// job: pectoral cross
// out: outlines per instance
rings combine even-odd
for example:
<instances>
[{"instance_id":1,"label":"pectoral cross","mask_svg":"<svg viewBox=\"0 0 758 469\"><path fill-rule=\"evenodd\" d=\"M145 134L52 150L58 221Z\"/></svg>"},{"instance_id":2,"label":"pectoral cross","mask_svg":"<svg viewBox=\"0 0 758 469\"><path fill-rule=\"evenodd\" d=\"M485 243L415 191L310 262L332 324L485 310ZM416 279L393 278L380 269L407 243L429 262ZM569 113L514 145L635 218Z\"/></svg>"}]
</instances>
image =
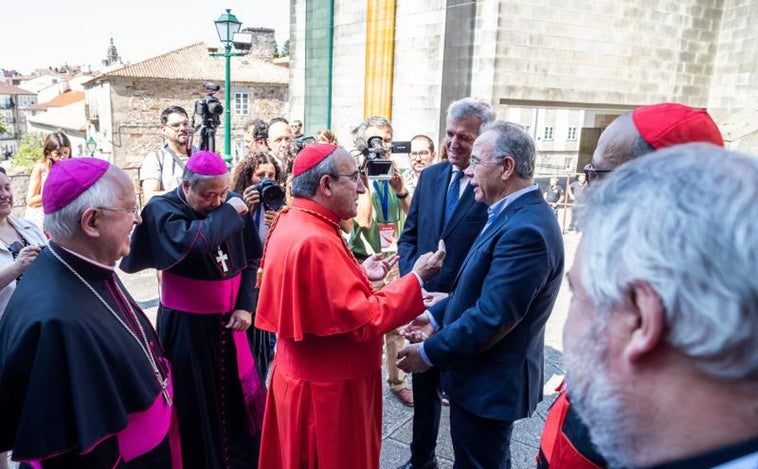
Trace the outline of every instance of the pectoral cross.
<instances>
[{"instance_id":1,"label":"pectoral cross","mask_svg":"<svg viewBox=\"0 0 758 469\"><path fill-rule=\"evenodd\" d=\"M168 388L168 380L167 378L161 381L162 392L165 400L168 406L172 406L172 400L169 393Z\"/></svg>"},{"instance_id":2,"label":"pectoral cross","mask_svg":"<svg viewBox=\"0 0 758 469\"><path fill-rule=\"evenodd\" d=\"M219 263L220 263L224 272L228 272L228 267L226 261L228 260L228 256L222 251L220 247L218 249L218 256L214 259Z\"/></svg>"}]
</instances>

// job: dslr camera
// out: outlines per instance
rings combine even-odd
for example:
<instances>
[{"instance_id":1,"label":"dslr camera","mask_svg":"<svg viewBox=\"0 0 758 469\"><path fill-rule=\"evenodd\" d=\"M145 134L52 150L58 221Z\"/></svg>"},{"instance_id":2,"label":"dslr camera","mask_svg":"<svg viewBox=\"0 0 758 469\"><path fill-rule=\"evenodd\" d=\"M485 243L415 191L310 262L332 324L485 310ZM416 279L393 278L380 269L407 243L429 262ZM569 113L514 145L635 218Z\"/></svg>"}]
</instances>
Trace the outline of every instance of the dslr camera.
<instances>
[{"instance_id":1,"label":"dslr camera","mask_svg":"<svg viewBox=\"0 0 758 469\"><path fill-rule=\"evenodd\" d=\"M201 141L200 148L203 150L215 151L215 138L216 130L220 123L220 117L224 110L219 100L214 94L220 90L220 85L207 82L203 84L203 89L206 94L204 97L196 100L192 120L192 128L193 132L198 129L195 125L195 116L199 115L201 119L201 123L199 127L201 134Z\"/></svg>"},{"instance_id":2,"label":"dslr camera","mask_svg":"<svg viewBox=\"0 0 758 469\"><path fill-rule=\"evenodd\" d=\"M265 210L270 210L277 211L284 206L286 197L285 192L281 185L275 181L265 177L254 187L260 193L260 200Z\"/></svg>"},{"instance_id":3,"label":"dslr camera","mask_svg":"<svg viewBox=\"0 0 758 469\"><path fill-rule=\"evenodd\" d=\"M391 153L410 153L410 142L400 141L397 142L393 141L389 152L384 146L381 136L374 136L365 141L361 138L356 139L356 149L365 156L366 160L365 169L366 176L370 179L381 180L390 180L393 176L393 169L392 162L389 157Z\"/></svg>"},{"instance_id":4,"label":"dslr camera","mask_svg":"<svg viewBox=\"0 0 758 469\"><path fill-rule=\"evenodd\" d=\"M306 146L311 144L315 142L315 138L311 136L303 136L294 139L295 155L299 154L300 151Z\"/></svg>"}]
</instances>

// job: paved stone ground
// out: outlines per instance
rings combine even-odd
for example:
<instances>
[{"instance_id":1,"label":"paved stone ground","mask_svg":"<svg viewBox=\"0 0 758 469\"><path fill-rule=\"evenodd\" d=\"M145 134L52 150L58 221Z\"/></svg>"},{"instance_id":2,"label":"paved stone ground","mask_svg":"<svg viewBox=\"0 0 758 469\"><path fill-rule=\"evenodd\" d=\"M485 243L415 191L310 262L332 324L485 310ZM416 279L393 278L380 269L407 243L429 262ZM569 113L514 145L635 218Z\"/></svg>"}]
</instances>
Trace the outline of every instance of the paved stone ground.
<instances>
[{"instance_id":1,"label":"paved stone ground","mask_svg":"<svg viewBox=\"0 0 758 469\"><path fill-rule=\"evenodd\" d=\"M563 379L562 338L562 331L569 305L570 295L566 281L564 279L554 310L547 324L545 342L545 397L532 417L517 422L514 427L511 446L513 465L514 469L533 468L546 412L555 397L554 389ZM404 463L409 457L409 446L412 434L411 423L413 409L403 406L390 392L386 385L384 389L383 440L381 456L381 469L392 469ZM153 320L157 309L157 283L154 269L134 274L119 273L127 288ZM437 451L438 460L442 469L449 469L453 467L453 452L449 430L449 416L447 408L443 408ZM579 235L575 233L567 233L564 237L566 253L566 270L571 266Z\"/></svg>"}]
</instances>

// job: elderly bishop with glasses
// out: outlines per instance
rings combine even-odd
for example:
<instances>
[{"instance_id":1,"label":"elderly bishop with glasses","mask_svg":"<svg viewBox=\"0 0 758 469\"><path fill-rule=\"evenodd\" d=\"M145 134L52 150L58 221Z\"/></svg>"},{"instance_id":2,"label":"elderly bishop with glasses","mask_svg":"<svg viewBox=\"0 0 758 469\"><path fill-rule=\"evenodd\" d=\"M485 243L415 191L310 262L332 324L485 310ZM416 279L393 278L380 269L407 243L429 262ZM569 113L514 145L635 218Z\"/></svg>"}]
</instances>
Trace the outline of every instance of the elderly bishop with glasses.
<instances>
[{"instance_id":1,"label":"elderly bishop with glasses","mask_svg":"<svg viewBox=\"0 0 758 469\"><path fill-rule=\"evenodd\" d=\"M50 243L24 273L0 323L0 451L13 449L13 458L34 467L131 467L162 468L181 467L180 445L174 414L171 369L148 318L125 289L114 270L117 259L129 253L131 229L140 222L133 185L126 173L105 161L94 158L77 158L59 162L52 169L44 185L43 211Z\"/></svg>"}]
</instances>

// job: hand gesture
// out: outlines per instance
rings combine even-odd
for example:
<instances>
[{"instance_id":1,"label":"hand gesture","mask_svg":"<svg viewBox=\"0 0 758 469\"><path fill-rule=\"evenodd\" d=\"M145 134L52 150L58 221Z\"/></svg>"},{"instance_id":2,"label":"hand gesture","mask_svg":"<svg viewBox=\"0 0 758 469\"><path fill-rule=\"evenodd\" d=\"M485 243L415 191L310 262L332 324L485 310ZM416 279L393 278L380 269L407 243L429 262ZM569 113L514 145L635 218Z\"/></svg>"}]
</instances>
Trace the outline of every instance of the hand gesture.
<instances>
[{"instance_id":1,"label":"hand gesture","mask_svg":"<svg viewBox=\"0 0 758 469\"><path fill-rule=\"evenodd\" d=\"M225 327L237 331L245 331L251 326L252 322L252 316L250 312L244 310L238 309L233 312L228 323L227 323Z\"/></svg>"},{"instance_id":2,"label":"hand gesture","mask_svg":"<svg viewBox=\"0 0 758 469\"><path fill-rule=\"evenodd\" d=\"M260 192L256 189L254 185L251 185L246 188L243 193L243 198L248 207L250 211L254 211L257 207L260 202Z\"/></svg>"},{"instance_id":3,"label":"hand gesture","mask_svg":"<svg viewBox=\"0 0 758 469\"><path fill-rule=\"evenodd\" d=\"M411 344L398 352L398 359L395 364L402 370L407 373L420 373L426 371L430 368L423 360L420 353L421 344Z\"/></svg>"},{"instance_id":4,"label":"hand gesture","mask_svg":"<svg viewBox=\"0 0 758 469\"><path fill-rule=\"evenodd\" d=\"M19 252L17 257L14 262L15 267L17 271L18 276L22 275L32 262L34 261L41 251L41 246L31 245L22 248Z\"/></svg>"},{"instance_id":5,"label":"hand gesture","mask_svg":"<svg viewBox=\"0 0 758 469\"><path fill-rule=\"evenodd\" d=\"M372 281L377 281L383 279L389 271L397 262L399 257L396 253L384 259L382 253L377 253L365 260L362 264L368 278Z\"/></svg>"},{"instance_id":6,"label":"hand gesture","mask_svg":"<svg viewBox=\"0 0 758 469\"><path fill-rule=\"evenodd\" d=\"M440 292L427 292L426 290L422 290L423 301L426 308L428 308L440 301L448 297L449 295L448 293Z\"/></svg>"},{"instance_id":7,"label":"hand gesture","mask_svg":"<svg viewBox=\"0 0 758 469\"><path fill-rule=\"evenodd\" d=\"M399 332L410 342L415 343L422 342L435 333L434 328L432 324L426 312L420 315Z\"/></svg>"},{"instance_id":8,"label":"hand gesture","mask_svg":"<svg viewBox=\"0 0 758 469\"><path fill-rule=\"evenodd\" d=\"M440 271L446 254L445 245L444 241L440 240L438 244L438 250L433 253L429 252L422 255L416 260L412 269L415 272L425 281L431 278Z\"/></svg>"},{"instance_id":9,"label":"hand gesture","mask_svg":"<svg viewBox=\"0 0 758 469\"><path fill-rule=\"evenodd\" d=\"M400 171L398 169L396 161L392 160L393 175L389 182L390 185L396 193L401 194L405 191L404 188L404 181Z\"/></svg>"},{"instance_id":10,"label":"hand gesture","mask_svg":"<svg viewBox=\"0 0 758 469\"><path fill-rule=\"evenodd\" d=\"M244 215L248 212L248 208L244 201L238 197L229 197L226 201L226 203L232 206L237 212L240 216Z\"/></svg>"}]
</instances>

